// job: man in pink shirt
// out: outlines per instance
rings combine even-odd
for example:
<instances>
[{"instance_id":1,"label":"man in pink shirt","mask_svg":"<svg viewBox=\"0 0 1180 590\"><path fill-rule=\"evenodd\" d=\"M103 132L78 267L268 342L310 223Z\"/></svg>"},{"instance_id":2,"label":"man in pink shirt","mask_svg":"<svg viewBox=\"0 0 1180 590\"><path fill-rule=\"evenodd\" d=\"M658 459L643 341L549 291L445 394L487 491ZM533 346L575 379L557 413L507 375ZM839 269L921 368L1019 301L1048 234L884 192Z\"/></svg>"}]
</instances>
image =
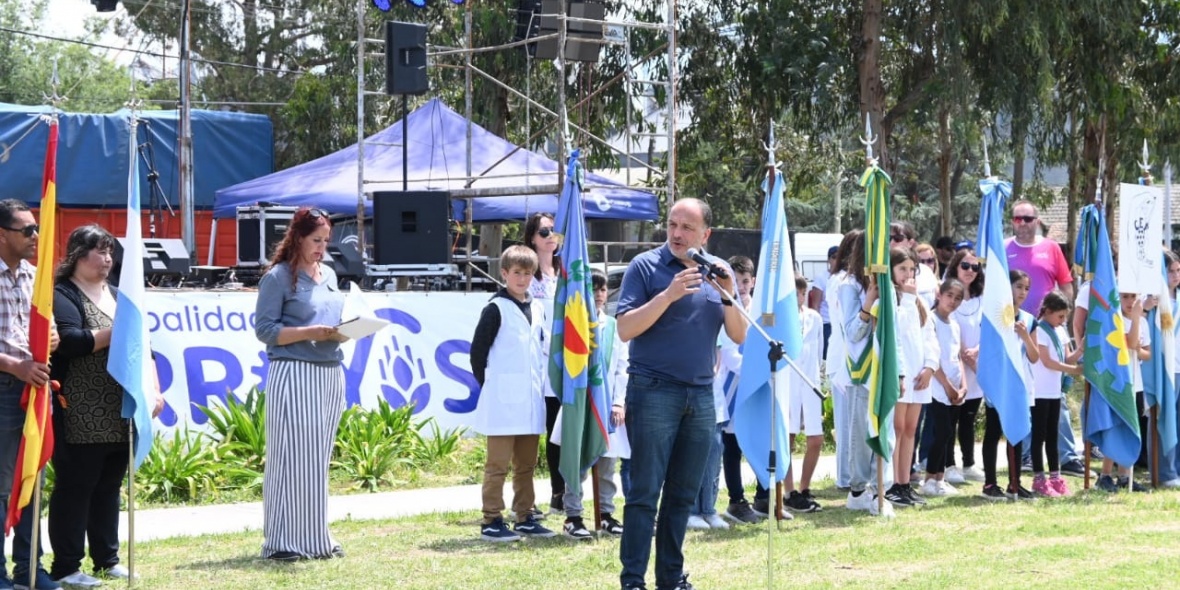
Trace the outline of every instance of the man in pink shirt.
<instances>
[{"instance_id":1,"label":"man in pink shirt","mask_svg":"<svg viewBox=\"0 0 1180 590\"><path fill-rule=\"evenodd\" d=\"M1039 230L1040 226L1037 208L1028 200L1020 200L1013 204L1013 224L1015 237L1007 240L1005 244L1009 268L1026 272L1030 278L1030 293L1021 308L1036 316L1045 295L1057 286L1066 296L1067 300L1072 300L1074 292L1072 275L1069 266L1058 244L1041 236Z\"/></svg>"}]
</instances>

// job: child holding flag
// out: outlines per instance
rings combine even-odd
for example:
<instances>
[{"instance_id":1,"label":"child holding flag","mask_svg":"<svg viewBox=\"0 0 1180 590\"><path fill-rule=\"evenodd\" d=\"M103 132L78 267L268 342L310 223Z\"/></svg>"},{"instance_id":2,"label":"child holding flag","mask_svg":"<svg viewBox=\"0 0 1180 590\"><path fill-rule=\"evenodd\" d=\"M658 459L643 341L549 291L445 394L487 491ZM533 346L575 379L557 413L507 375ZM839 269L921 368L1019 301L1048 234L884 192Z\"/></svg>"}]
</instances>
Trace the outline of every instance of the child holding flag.
<instances>
[{"instance_id":1,"label":"child holding flag","mask_svg":"<svg viewBox=\"0 0 1180 590\"><path fill-rule=\"evenodd\" d=\"M1077 363L1082 354L1081 349L1070 350L1068 333L1064 327L1070 308L1068 300L1058 291L1050 291L1043 299L1034 331L1034 340L1038 347L1039 360L1033 367L1035 401L1032 411L1032 457L1034 476L1033 492L1042 496L1053 497L1068 495L1069 490L1061 476L1058 449L1056 445L1063 393L1072 381L1062 375L1082 376L1082 367ZM1047 458L1050 478L1045 478L1044 463Z\"/></svg>"},{"instance_id":2,"label":"child holding flag","mask_svg":"<svg viewBox=\"0 0 1180 590\"><path fill-rule=\"evenodd\" d=\"M1161 301L1159 305L1171 305L1172 329L1176 335L1180 337L1180 310L1180 305L1177 301L1176 296L1177 288L1180 288L1180 257L1169 250L1165 250L1164 259L1166 264L1168 301ZM1160 465L1160 477L1161 485L1166 488L1180 488L1180 445L1170 452L1161 454ZM1176 367L1180 368L1180 346L1176 346ZM1176 375L1173 384L1180 383L1180 375Z\"/></svg>"},{"instance_id":3,"label":"child holding flag","mask_svg":"<svg viewBox=\"0 0 1180 590\"><path fill-rule=\"evenodd\" d=\"M1130 368L1132 380L1132 390L1135 395L1137 416L1140 416L1140 432L1143 437L1149 436L1144 425L1144 409L1143 380L1141 362L1151 358L1149 333L1143 319L1143 313L1154 307L1155 303L1154 298L1149 296L1146 302L1135 293L1120 292L1120 312L1125 330L1127 349L1130 355ZM1119 465L1117 486L1112 476L1114 461L1109 458L1104 458L1100 477L1096 485L1101 490L1111 492L1130 486L1133 491L1146 492L1147 488L1136 482L1130 481L1131 465Z\"/></svg>"},{"instance_id":4,"label":"child holding flag","mask_svg":"<svg viewBox=\"0 0 1180 590\"><path fill-rule=\"evenodd\" d=\"M963 300L965 289L964 284L955 279L947 279L940 285L934 312L934 325L940 353L939 366L935 373L931 390L931 402L927 405L926 420L933 436L927 460L926 480L921 489L921 493L927 496L943 496L956 494L957 490L945 480L946 455L952 448L955 426L962 403L966 396L967 386L960 357L961 337L959 324L952 317Z\"/></svg>"}]
</instances>

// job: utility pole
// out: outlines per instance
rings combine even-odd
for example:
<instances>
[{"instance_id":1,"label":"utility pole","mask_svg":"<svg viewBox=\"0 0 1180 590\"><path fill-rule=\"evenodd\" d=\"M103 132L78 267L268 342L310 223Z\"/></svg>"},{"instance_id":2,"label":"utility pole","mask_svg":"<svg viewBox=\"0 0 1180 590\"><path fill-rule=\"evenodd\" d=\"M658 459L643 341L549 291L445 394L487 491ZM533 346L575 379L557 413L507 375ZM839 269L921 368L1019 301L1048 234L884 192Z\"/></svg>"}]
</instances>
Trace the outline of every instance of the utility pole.
<instances>
[{"instance_id":1,"label":"utility pole","mask_svg":"<svg viewBox=\"0 0 1180 590\"><path fill-rule=\"evenodd\" d=\"M180 61L179 146L179 198L181 210L181 233L184 246L189 255L190 263L196 265L195 218L195 200L193 176L193 162L191 116L191 78L192 74L190 48L191 40L191 0L184 0L180 40Z\"/></svg>"}]
</instances>

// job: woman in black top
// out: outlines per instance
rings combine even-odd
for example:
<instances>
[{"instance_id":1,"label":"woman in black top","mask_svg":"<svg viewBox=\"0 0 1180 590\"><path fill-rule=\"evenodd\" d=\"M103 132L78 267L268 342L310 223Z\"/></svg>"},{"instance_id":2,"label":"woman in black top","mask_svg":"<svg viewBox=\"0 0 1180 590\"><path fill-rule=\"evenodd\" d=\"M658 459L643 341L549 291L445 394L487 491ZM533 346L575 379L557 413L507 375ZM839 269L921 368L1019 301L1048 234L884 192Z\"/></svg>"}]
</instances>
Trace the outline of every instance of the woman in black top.
<instances>
[{"instance_id":1,"label":"woman in black top","mask_svg":"<svg viewBox=\"0 0 1180 590\"><path fill-rule=\"evenodd\" d=\"M93 224L76 228L68 238L66 258L55 271L54 317L62 341L52 357L52 378L62 384L55 401L53 416L56 442L54 450L55 485L49 503L49 537L54 550L54 560L50 574L53 579L76 586L92 586L98 581L80 570L87 536L95 574L126 578L127 570L118 563L118 524L121 484L128 467L129 421L122 418L123 388L106 370L116 302L116 290L106 282L112 266L113 236L100 226ZM163 408L163 398L157 392L153 418Z\"/></svg>"}]
</instances>

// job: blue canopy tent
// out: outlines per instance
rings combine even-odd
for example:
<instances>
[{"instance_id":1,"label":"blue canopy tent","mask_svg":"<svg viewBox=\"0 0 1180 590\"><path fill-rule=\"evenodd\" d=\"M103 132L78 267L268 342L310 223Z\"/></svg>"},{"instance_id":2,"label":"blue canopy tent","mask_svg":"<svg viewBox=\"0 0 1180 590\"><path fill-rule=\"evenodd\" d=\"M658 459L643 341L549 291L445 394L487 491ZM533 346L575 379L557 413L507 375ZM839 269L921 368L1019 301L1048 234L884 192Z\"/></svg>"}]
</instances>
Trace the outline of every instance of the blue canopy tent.
<instances>
[{"instance_id":1,"label":"blue canopy tent","mask_svg":"<svg viewBox=\"0 0 1180 590\"><path fill-rule=\"evenodd\" d=\"M521 148L488 172L488 176L466 186L466 144L467 120L435 98L408 115L408 187L411 191L497 188L557 184L558 164L543 156ZM280 205L320 207L334 214L355 215L357 208L357 145L285 170L216 191L214 214L216 218L233 218L237 207L264 201ZM583 198L587 219L658 220L658 197L596 174L586 174L586 184L599 187L585 191ZM365 140L365 192L402 191L402 125L401 120ZM472 220L477 221L522 220L534 212L556 212L557 194L492 197L473 199ZM472 171L476 176L517 148L514 144L472 124ZM465 219L466 200L453 200L454 219ZM366 200L366 215L372 215L372 200Z\"/></svg>"}]
</instances>

